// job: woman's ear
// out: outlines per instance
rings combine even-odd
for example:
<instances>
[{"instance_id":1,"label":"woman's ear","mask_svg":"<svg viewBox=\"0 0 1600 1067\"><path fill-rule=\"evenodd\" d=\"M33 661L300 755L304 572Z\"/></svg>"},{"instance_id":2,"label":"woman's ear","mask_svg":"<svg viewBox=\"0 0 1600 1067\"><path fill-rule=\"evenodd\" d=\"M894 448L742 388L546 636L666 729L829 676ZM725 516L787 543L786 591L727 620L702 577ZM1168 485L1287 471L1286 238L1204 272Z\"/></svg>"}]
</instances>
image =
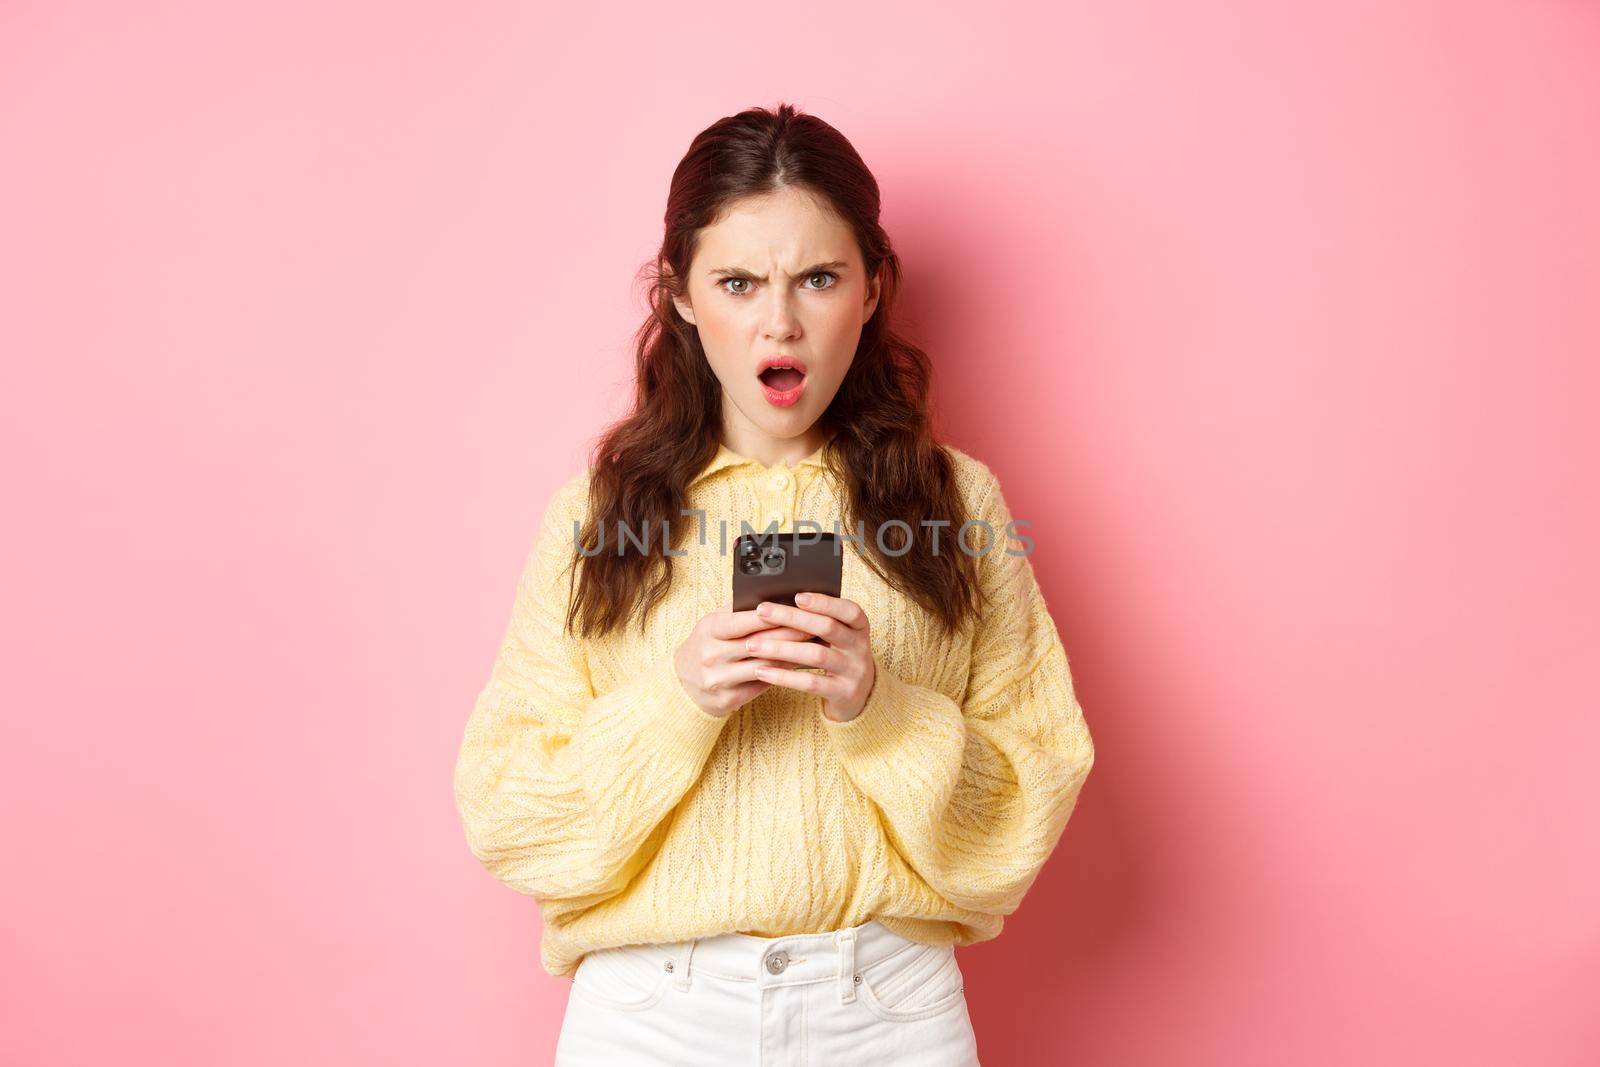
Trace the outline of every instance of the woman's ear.
<instances>
[{"instance_id":1,"label":"woman's ear","mask_svg":"<svg viewBox=\"0 0 1600 1067\"><path fill-rule=\"evenodd\" d=\"M874 274L869 284L863 317L863 323L871 319L879 301L883 271L882 263Z\"/></svg>"},{"instance_id":2,"label":"woman's ear","mask_svg":"<svg viewBox=\"0 0 1600 1067\"><path fill-rule=\"evenodd\" d=\"M692 325L695 324L692 305L685 296L680 296L674 291L671 299L680 316ZM663 277L671 287L669 291L677 289L674 283L674 276L670 267L663 263L661 271Z\"/></svg>"}]
</instances>

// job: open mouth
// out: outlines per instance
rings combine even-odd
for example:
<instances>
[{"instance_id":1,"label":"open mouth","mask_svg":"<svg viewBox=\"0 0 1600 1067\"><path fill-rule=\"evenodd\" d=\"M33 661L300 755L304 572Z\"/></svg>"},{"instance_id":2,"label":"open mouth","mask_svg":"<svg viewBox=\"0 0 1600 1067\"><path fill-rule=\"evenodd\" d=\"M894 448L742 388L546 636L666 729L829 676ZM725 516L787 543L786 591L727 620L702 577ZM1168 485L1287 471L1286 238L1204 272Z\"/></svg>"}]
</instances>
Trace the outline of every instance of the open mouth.
<instances>
[{"instance_id":1,"label":"open mouth","mask_svg":"<svg viewBox=\"0 0 1600 1067\"><path fill-rule=\"evenodd\" d=\"M799 360L785 356L776 356L763 359L758 375L765 399L774 406L791 407L798 403L806 382L806 369Z\"/></svg>"},{"instance_id":2,"label":"open mouth","mask_svg":"<svg viewBox=\"0 0 1600 1067\"><path fill-rule=\"evenodd\" d=\"M793 367L780 367L770 367L761 373L759 377L763 383L778 392L787 392L800 384L804 379L804 373Z\"/></svg>"}]
</instances>

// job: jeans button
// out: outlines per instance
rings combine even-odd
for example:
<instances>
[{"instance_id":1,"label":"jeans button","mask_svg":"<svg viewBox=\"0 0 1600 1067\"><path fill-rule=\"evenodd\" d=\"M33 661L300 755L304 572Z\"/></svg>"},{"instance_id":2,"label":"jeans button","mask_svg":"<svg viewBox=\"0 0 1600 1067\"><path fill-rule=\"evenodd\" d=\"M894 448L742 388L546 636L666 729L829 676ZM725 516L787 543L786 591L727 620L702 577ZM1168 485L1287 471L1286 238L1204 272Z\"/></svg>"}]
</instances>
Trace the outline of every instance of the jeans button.
<instances>
[{"instance_id":1,"label":"jeans button","mask_svg":"<svg viewBox=\"0 0 1600 1067\"><path fill-rule=\"evenodd\" d=\"M786 967L788 963L787 953L781 950L767 957L766 962L766 966L769 971L774 974L781 973Z\"/></svg>"}]
</instances>

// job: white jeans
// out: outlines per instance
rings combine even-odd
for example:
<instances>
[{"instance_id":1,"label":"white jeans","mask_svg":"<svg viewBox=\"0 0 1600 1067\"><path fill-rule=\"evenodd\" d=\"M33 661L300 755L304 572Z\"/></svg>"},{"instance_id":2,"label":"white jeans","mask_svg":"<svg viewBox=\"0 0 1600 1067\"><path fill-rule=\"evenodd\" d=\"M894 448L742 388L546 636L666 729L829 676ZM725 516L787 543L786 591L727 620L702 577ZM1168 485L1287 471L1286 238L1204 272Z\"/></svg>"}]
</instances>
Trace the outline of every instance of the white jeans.
<instances>
[{"instance_id":1,"label":"white jeans","mask_svg":"<svg viewBox=\"0 0 1600 1067\"><path fill-rule=\"evenodd\" d=\"M735 933L666 944L632 945L598 950L583 957L574 976L554 1059L555 1067L622 1067L626 1065L738 1065L742 1067L811 1067L865 1065L920 1067L980 1067L954 946L932 946L905 939L872 920L859 926L812 934L765 938Z\"/></svg>"}]
</instances>

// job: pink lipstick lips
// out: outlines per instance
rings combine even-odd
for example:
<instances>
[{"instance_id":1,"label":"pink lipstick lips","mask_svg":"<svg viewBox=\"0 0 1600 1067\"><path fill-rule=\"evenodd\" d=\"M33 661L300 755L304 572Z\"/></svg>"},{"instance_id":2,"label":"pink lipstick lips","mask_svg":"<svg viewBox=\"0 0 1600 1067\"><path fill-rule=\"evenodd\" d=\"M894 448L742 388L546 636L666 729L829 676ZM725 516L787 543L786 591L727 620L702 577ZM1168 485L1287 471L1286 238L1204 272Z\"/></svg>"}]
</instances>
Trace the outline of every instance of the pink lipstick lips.
<instances>
[{"instance_id":1,"label":"pink lipstick lips","mask_svg":"<svg viewBox=\"0 0 1600 1067\"><path fill-rule=\"evenodd\" d=\"M788 407L797 403L805 387L806 379L806 369L803 362L792 357L782 356L772 356L762 359L758 367L758 377L761 382L764 396L774 406Z\"/></svg>"}]
</instances>

